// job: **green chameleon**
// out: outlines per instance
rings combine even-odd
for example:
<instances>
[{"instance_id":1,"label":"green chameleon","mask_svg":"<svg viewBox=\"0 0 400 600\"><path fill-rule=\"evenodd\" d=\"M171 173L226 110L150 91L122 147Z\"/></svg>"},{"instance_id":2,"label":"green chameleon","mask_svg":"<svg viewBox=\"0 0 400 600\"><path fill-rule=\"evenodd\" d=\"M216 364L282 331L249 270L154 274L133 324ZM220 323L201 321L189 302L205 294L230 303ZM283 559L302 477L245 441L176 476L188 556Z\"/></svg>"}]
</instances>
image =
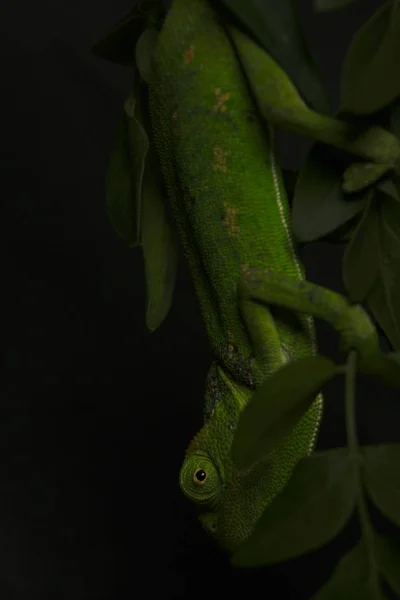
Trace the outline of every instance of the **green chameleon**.
<instances>
[{"instance_id":1,"label":"green chameleon","mask_svg":"<svg viewBox=\"0 0 400 600\"><path fill-rule=\"evenodd\" d=\"M146 279L152 281L153 291L148 302L147 321L150 330L159 326L169 309L175 272L174 240L168 228L157 226L160 209L152 199L160 185L165 189L172 215L188 263L214 357L206 382L203 427L188 446L180 474L180 485L186 496L196 504L202 525L226 551L233 552L250 534L258 518L286 484L297 462L315 448L323 404L321 393L283 443L263 460L244 471L238 470L231 457L231 447L239 417L254 392L267 377L291 361L317 353L312 315L327 320L340 332L348 346L358 345L366 355L377 353L377 334L360 306L352 306L339 295L304 281L304 273L291 232L289 210L281 173L275 159L272 120L304 133L314 132L322 138L330 127L340 147L350 143L337 121L313 113L304 104L283 71L259 46L232 26L223 26L207 0L175 0L159 31L148 29L137 45L152 45L151 62L138 65L143 79L148 83L149 135L157 154L150 152L143 175L147 182L142 191L141 243L144 247ZM265 78L265 95L261 98L252 93L252 78L263 77L264 66L274 79ZM365 143L364 148L355 140L367 159L375 161L376 145ZM134 118L139 103L126 103L126 113ZM129 183L120 183L121 196L130 196ZM130 214L124 212L119 228L123 228ZM156 180L160 165L163 182Z\"/></svg>"},{"instance_id":2,"label":"green chameleon","mask_svg":"<svg viewBox=\"0 0 400 600\"><path fill-rule=\"evenodd\" d=\"M280 272L301 280L305 276L291 235L288 205L281 175L274 156L273 133L261 121L232 44L209 4L202 0L176 0L166 18L154 51L149 84L149 105L153 135L175 221L189 266L215 360L208 373L205 395L203 427L190 443L180 474L180 485L186 496L198 506L201 523L223 548L231 551L249 535L256 521L274 496L283 488L298 460L313 450L322 411L322 398L318 397L312 407L285 442L264 461L247 472L237 472L230 455L231 444L240 413L249 400L254 389L270 374L290 360L315 353L315 335L311 318L282 309L272 309L238 293L238 283L242 276L256 268Z\"/></svg>"}]
</instances>

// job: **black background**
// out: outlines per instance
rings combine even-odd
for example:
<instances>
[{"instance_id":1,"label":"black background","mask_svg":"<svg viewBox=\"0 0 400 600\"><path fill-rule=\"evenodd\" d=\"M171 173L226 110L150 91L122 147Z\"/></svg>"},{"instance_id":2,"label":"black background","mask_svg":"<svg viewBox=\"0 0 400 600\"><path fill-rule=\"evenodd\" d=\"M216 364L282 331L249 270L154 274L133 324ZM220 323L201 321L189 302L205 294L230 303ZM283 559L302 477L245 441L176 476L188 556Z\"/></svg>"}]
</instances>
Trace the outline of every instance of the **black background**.
<instances>
[{"instance_id":1,"label":"black background","mask_svg":"<svg viewBox=\"0 0 400 600\"><path fill-rule=\"evenodd\" d=\"M112 230L104 209L104 179L109 150L124 98L130 90L131 72L90 55L91 44L132 7L132 0L2 0L0 8L1 87L0 106L1 222L3 250L1 276L3 303L1 336L6 352L6 368L0 403L0 599L106 599L138 596L145 598L204 598L239 593L251 597L306 599L324 581L338 556L358 536L357 523L352 523L337 541L320 552L290 563L259 571L234 571L201 529L176 479L186 445L200 425L203 388L210 355L185 263L181 259L178 283L171 312L160 329L151 335L144 325L144 280L141 250L128 250ZM302 22L334 106L338 103L340 67L352 34L381 2L361 0L347 9L323 15L314 15L310 1L300 0ZM359 390L360 439L364 442L398 440L399 406L395 393L362 378ZM340 277L341 247L315 243L302 252L309 279L343 292ZM341 380L327 387L325 416L319 442L320 449L345 443ZM298 168L309 143L285 134L281 139L281 162L285 167ZM321 351L337 358L336 339L326 326L317 324Z\"/></svg>"}]
</instances>

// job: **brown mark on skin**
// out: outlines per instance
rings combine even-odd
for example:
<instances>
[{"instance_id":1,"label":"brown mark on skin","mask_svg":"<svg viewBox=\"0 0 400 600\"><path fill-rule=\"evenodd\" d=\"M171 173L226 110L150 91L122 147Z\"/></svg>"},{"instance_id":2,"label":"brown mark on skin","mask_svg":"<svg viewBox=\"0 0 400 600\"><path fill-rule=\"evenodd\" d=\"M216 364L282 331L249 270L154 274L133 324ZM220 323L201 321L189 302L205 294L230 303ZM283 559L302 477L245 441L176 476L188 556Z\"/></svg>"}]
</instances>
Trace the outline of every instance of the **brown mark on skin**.
<instances>
[{"instance_id":1,"label":"brown mark on skin","mask_svg":"<svg viewBox=\"0 0 400 600\"><path fill-rule=\"evenodd\" d=\"M229 235L238 235L240 232L240 228L237 224L237 210L229 205L225 202L223 204L224 208L224 212L223 216L222 221L223 226L227 229Z\"/></svg>"},{"instance_id":2,"label":"brown mark on skin","mask_svg":"<svg viewBox=\"0 0 400 600\"><path fill-rule=\"evenodd\" d=\"M194 46L190 46L189 48L185 49L183 54L184 62L185 65L189 65L192 61L194 57Z\"/></svg>"},{"instance_id":3,"label":"brown mark on skin","mask_svg":"<svg viewBox=\"0 0 400 600\"><path fill-rule=\"evenodd\" d=\"M227 107L226 105L227 99L228 101L231 96L231 92L222 92L221 88L215 88L214 91L216 97L216 101L214 105L213 106L214 111L217 113L222 113L227 111Z\"/></svg>"},{"instance_id":4,"label":"brown mark on skin","mask_svg":"<svg viewBox=\"0 0 400 600\"><path fill-rule=\"evenodd\" d=\"M227 154L223 151L221 147L217 146L214 146L213 150L213 154L214 160L213 167L214 171L227 172L227 159L226 161Z\"/></svg>"}]
</instances>

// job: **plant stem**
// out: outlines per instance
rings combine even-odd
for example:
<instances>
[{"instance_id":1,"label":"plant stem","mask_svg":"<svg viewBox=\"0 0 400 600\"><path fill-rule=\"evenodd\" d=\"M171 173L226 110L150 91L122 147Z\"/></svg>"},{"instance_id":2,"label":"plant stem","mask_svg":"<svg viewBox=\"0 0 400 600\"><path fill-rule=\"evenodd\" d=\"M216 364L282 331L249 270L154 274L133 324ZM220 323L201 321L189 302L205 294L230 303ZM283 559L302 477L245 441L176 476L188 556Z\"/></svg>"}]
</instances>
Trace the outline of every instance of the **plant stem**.
<instances>
[{"instance_id":1,"label":"plant stem","mask_svg":"<svg viewBox=\"0 0 400 600\"><path fill-rule=\"evenodd\" d=\"M359 448L357 431L355 410L356 388L357 351L351 350L347 359L345 377L345 407L347 439L349 449L350 459L355 461L356 465L357 489L357 499L356 503L361 527L361 535L365 544L370 571L370 575L373 587L378 598L380 594L380 588L375 555L373 526L370 519L361 476L361 465L363 458Z\"/></svg>"},{"instance_id":2,"label":"plant stem","mask_svg":"<svg viewBox=\"0 0 400 600\"><path fill-rule=\"evenodd\" d=\"M355 400L356 378L357 354L355 350L351 350L347 360L345 372L345 408L346 420L347 440L350 453L351 456L358 459L359 455L358 440L355 413Z\"/></svg>"}]
</instances>

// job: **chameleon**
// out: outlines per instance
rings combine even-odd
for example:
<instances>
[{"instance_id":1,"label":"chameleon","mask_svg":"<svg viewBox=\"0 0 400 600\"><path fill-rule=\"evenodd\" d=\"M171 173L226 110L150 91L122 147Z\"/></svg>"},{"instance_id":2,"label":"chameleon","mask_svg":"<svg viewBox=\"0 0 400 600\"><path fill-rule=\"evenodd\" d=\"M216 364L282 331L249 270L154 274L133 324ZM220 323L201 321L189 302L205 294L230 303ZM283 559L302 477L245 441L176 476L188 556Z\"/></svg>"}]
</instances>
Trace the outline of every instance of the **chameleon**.
<instances>
[{"instance_id":1,"label":"chameleon","mask_svg":"<svg viewBox=\"0 0 400 600\"><path fill-rule=\"evenodd\" d=\"M149 60L137 55L140 74L147 85L148 138L138 118L143 108L133 100L124 105L133 132L134 162L142 190L141 218L125 226L131 217L129 159L120 145L111 170L111 182L117 180L120 207L114 225L131 245L143 245L146 280L151 282L146 322L151 331L157 328L169 310L176 269L175 236L176 232L187 260L213 356L205 385L203 426L188 445L178 479L183 492L196 506L201 525L230 554L249 537L259 517L286 485L298 461L314 450L324 407L321 393L286 439L265 458L244 471L237 468L231 457L232 443L240 416L255 390L271 375L293 360L317 354L317 345L313 317L325 319L340 333L346 347L356 347L367 370L388 369L380 354L377 332L360 305L351 305L345 297L305 281L305 273L291 229L288 201L274 146L274 123L345 149L377 166L374 177L379 176L399 160L399 145L384 130L372 129L361 138L351 134L347 124L309 110L284 72L256 43L234 27L222 22L207 0L175 0L159 28L146 29L135 49L152 47ZM137 170L141 162L138 141L148 154L145 168ZM138 20L131 25L122 47L129 47L129 36L141 25ZM176 231L171 232L164 214L169 208ZM150 7L159 15L157 0L147 0ZM397 379L398 375L390 366L387 377ZM146 4L145 0L138 4L141 18ZM103 42L110 58L109 38ZM262 81L261 93L257 93L257 81ZM122 35L117 27L110 37ZM361 170L361 185L368 185Z\"/></svg>"},{"instance_id":2,"label":"chameleon","mask_svg":"<svg viewBox=\"0 0 400 600\"><path fill-rule=\"evenodd\" d=\"M265 508L286 484L296 462L314 449L322 413L322 395L318 396L307 413L286 440L263 461L245 472L238 471L230 456L231 445L240 414L256 388L272 373L290 361L316 352L315 330L311 317L284 309L266 306L238 294L238 282L243 275L255 268L281 272L298 280L303 280L305 275L290 228L289 208L280 170L275 157L273 129L261 120L232 43L209 3L204 0L175 0L167 15L153 52L149 84L149 107L152 132L164 179L168 199L191 274L214 359L207 375L204 404L204 425L188 445L179 478L182 491L197 507L201 524L223 549L232 552L249 534Z\"/></svg>"}]
</instances>

